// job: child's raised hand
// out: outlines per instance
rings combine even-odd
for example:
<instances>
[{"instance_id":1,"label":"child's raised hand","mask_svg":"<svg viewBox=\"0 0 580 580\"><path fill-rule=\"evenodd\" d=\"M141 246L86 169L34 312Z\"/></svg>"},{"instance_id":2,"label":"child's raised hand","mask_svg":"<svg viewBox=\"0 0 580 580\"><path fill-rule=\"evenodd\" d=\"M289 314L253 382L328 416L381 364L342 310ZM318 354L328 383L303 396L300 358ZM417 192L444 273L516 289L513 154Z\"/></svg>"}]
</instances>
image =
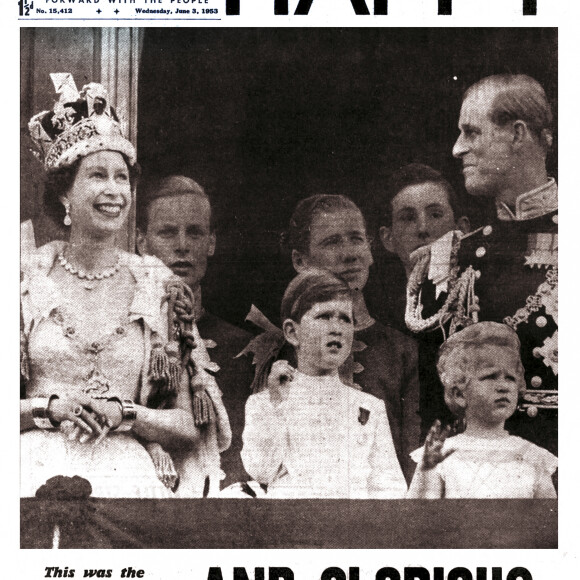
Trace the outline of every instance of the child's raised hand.
<instances>
[{"instance_id":1,"label":"child's raised hand","mask_svg":"<svg viewBox=\"0 0 580 580\"><path fill-rule=\"evenodd\" d=\"M451 426L442 427L441 421L437 419L430 429L426 437L421 465L421 470L430 470L447 458L454 450L453 448L443 453L443 446L446 439L451 432Z\"/></svg>"},{"instance_id":2,"label":"child's raised hand","mask_svg":"<svg viewBox=\"0 0 580 580\"><path fill-rule=\"evenodd\" d=\"M272 403L278 405L288 398L289 383L293 380L295 369L285 360L279 360L273 363L271 371L268 377L268 387Z\"/></svg>"}]
</instances>

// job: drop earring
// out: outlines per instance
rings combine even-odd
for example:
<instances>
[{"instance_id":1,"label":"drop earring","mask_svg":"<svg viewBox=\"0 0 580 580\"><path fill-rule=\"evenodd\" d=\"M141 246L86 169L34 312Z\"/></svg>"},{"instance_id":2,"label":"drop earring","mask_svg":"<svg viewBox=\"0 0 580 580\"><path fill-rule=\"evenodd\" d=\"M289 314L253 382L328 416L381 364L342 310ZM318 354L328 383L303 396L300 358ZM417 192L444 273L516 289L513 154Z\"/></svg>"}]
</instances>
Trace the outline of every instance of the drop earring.
<instances>
[{"instance_id":1,"label":"drop earring","mask_svg":"<svg viewBox=\"0 0 580 580\"><path fill-rule=\"evenodd\" d=\"M70 206L68 203L65 207L66 214L63 221L65 226L70 226L72 222L70 215Z\"/></svg>"}]
</instances>

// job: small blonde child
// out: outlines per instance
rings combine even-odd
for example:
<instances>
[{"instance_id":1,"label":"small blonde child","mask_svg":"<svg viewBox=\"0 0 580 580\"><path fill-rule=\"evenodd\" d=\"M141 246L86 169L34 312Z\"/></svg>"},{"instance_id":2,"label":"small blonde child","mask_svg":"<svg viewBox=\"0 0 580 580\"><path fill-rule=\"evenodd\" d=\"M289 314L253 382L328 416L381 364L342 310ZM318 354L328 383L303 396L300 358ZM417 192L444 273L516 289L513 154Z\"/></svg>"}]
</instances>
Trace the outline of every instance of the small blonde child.
<instances>
[{"instance_id":1,"label":"small blonde child","mask_svg":"<svg viewBox=\"0 0 580 580\"><path fill-rule=\"evenodd\" d=\"M452 412L465 422L465 432L449 438L450 428L442 428L438 421L431 429L424 446L411 454L418 465L408 493L409 498L555 498L557 494L551 479L557 468L557 458L546 450L518 437L509 435L505 428L505 422L516 410L519 392L525 387L522 363L520 359L520 342L515 332L505 325L492 322L482 322L467 327L449 338L440 348L437 368L445 390L445 402Z\"/></svg>"}]
</instances>

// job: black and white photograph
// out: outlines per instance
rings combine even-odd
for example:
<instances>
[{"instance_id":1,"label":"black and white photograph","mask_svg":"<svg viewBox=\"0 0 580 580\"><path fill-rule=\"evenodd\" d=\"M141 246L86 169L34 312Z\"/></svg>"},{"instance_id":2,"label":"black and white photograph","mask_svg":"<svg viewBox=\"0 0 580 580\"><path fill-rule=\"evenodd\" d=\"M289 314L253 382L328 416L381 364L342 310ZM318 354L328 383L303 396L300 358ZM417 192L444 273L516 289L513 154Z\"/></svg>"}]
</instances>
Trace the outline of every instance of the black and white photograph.
<instances>
[{"instance_id":1,"label":"black and white photograph","mask_svg":"<svg viewBox=\"0 0 580 580\"><path fill-rule=\"evenodd\" d=\"M20 28L20 549L480 549L558 549L558 133L559 33L558 27L357 27L348 27L158 27L24 26ZM70 577L68 568L40 569L37 577ZM223 580L219 567L198 576ZM533 578L526 569L507 578ZM347 580L338 570L325 577ZM279 569L274 578L294 579Z\"/></svg>"}]
</instances>

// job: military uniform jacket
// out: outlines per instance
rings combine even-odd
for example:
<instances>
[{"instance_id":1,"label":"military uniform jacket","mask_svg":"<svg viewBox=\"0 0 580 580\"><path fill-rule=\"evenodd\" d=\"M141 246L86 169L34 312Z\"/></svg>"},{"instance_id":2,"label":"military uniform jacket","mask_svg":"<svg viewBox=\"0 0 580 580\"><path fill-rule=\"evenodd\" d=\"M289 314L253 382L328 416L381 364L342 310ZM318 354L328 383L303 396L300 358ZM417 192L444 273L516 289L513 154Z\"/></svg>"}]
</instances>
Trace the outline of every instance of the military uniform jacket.
<instances>
[{"instance_id":1,"label":"military uniform jacket","mask_svg":"<svg viewBox=\"0 0 580 580\"><path fill-rule=\"evenodd\" d=\"M526 391L521 397L519 409L506 425L508 430L556 453L557 449L558 297L558 238L557 185L551 179L548 185L518 197L514 215L506 206L498 205L498 217L485 226L468 234L461 240L456 259L459 267L458 277L471 266L475 274L474 291L479 321L491 321L507 324L517 332L522 346L521 354L525 372ZM441 294L435 304L428 299L434 297L433 284L426 281L423 301L425 305L424 312L430 314L445 301L446 294Z\"/></svg>"},{"instance_id":2,"label":"military uniform jacket","mask_svg":"<svg viewBox=\"0 0 580 580\"><path fill-rule=\"evenodd\" d=\"M470 265L481 274L475 285L475 293L479 300L479 320L505 323L516 330L522 344L522 360L525 370L526 388L531 391L557 389L557 344L558 312L557 289L558 280L557 257L557 211L532 220L513 222L496 221L462 241L458 257L461 269Z\"/></svg>"},{"instance_id":3,"label":"military uniform jacket","mask_svg":"<svg viewBox=\"0 0 580 580\"><path fill-rule=\"evenodd\" d=\"M470 265L481 274L475 283L475 293L479 301L479 320L506 323L516 331L522 345L521 354L525 372L526 391L523 393L519 409L507 424L509 430L553 451L557 452L558 318L557 210L538 217L521 221L506 221L496 220L462 241L458 256L461 270Z\"/></svg>"}]
</instances>

